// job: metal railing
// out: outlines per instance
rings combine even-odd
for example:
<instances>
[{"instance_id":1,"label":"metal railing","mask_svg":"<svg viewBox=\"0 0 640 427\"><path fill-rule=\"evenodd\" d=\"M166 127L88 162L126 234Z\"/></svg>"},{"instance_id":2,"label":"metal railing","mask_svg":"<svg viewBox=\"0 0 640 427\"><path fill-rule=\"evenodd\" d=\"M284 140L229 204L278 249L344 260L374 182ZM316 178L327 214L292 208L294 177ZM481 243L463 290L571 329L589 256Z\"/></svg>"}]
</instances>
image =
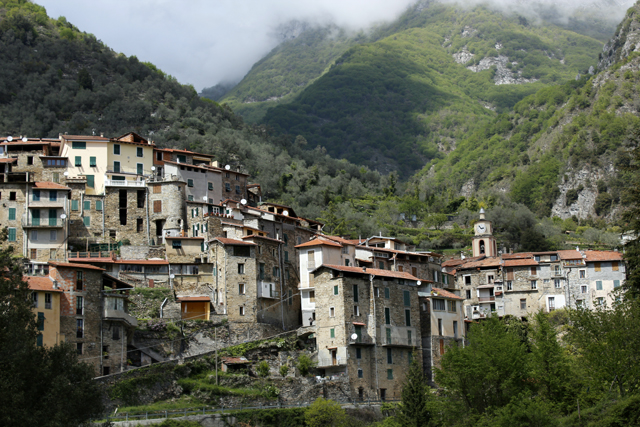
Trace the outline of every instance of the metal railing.
<instances>
[{"instance_id":1,"label":"metal railing","mask_svg":"<svg viewBox=\"0 0 640 427\"><path fill-rule=\"evenodd\" d=\"M107 251L85 252L76 252L68 251L68 258L114 258L114 251Z\"/></svg>"},{"instance_id":2,"label":"metal railing","mask_svg":"<svg viewBox=\"0 0 640 427\"><path fill-rule=\"evenodd\" d=\"M104 185L106 186L125 187L143 187L147 186L145 181L122 180L115 180L105 179L104 181Z\"/></svg>"},{"instance_id":3,"label":"metal railing","mask_svg":"<svg viewBox=\"0 0 640 427\"><path fill-rule=\"evenodd\" d=\"M64 223L63 219L57 218L32 218L34 217L28 218L22 217L22 227L41 227L45 228L52 227L63 227Z\"/></svg>"},{"instance_id":4,"label":"metal railing","mask_svg":"<svg viewBox=\"0 0 640 427\"><path fill-rule=\"evenodd\" d=\"M340 366L344 366L348 363L347 362L346 358L342 358L322 357L318 357L318 367Z\"/></svg>"},{"instance_id":5,"label":"metal railing","mask_svg":"<svg viewBox=\"0 0 640 427\"><path fill-rule=\"evenodd\" d=\"M478 297L478 301L481 302L488 302L495 301L495 296L487 296L485 297Z\"/></svg>"}]
</instances>

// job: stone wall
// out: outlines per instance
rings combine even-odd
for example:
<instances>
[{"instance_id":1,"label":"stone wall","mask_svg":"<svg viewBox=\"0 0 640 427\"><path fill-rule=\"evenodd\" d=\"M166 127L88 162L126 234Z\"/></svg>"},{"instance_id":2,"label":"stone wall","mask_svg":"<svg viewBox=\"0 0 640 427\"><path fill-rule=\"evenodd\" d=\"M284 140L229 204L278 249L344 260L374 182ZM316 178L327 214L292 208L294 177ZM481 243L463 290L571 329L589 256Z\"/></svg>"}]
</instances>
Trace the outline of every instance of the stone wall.
<instances>
[{"instance_id":1,"label":"stone wall","mask_svg":"<svg viewBox=\"0 0 640 427\"><path fill-rule=\"evenodd\" d=\"M124 260L135 260L158 259L166 259L166 252L164 246L147 246L149 245L137 246L129 245L127 246L122 246L120 249L120 258Z\"/></svg>"},{"instance_id":2,"label":"stone wall","mask_svg":"<svg viewBox=\"0 0 640 427\"><path fill-rule=\"evenodd\" d=\"M26 184L22 183L3 183L0 193L0 200L2 207L0 210L0 228L8 227L10 229L15 229L15 241L4 240L1 244L3 249L11 247L16 255L29 256L24 253L25 241L25 237L22 225L22 219L25 214L26 198ZM9 220L9 209L15 209L15 219Z\"/></svg>"},{"instance_id":3,"label":"stone wall","mask_svg":"<svg viewBox=\"0 0 640 427\"><path fill-rule=\"evenodd\" d=\"M147 188L136 188L106 187L105 192L105 228L109 236L115 234L115 240L118 241L128 240L132 245L147 245L151 242L148 233L148 218Z\"/></svg>"}]
</instances>

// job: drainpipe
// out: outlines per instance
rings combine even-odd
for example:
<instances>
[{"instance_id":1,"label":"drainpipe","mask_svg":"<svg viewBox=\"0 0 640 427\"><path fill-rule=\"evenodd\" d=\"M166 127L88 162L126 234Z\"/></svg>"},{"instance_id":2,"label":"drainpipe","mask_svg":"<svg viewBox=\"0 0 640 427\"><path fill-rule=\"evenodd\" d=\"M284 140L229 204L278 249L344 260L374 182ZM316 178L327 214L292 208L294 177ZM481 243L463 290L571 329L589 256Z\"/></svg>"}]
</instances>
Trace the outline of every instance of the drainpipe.
<instances>
[{"instance_id":1,"label":"drainpipe","mask_svg":"<svg viewBox=\"0 0 640 427\"><path fill-rule=\"evenodd\" d=\"M103 197L102 216L102 234L103 239L105 239L106 225L105 219L106 203L106 193L101 196ZM110 249L109 241L107 241L108 247Z\"/></svg>"},{"instance_id":2,"label":"drainpipe","mask_svg":"<svg viewBox=\"0 0 640 427\"><path fill-rule=\"evenodd\" d=\"M27 195L25 202L25 218L26 224L28 224L29 214L29 195L32 193L29 189L28 178L28 172L27 175L27 183L25 183L25 187ZM30 254L28 252L28 242L29 234L22 226L23 242L23 252L24 256L30 258Z\"/></svg>"},{"instance_id":3,"label":"drainpipe","mask_svg":"<svg viewBox=\"0 0 640 427\"><path fill-rule=\"evenodd\" d=\"M145 186L145 196L146 216L146 222L147 228L146 226L147 238L147 244L151 245L150 244L150 233L149 212L149 190L148 186Z\"/></svg>"},{"instance_id":4,"label":"drainpipe","mask_svg":"<svg viewBox=\"0 0 640 427\"><path fill-rule=\"evenodd\" d=\"M163 302L161 303L160 310L160 318L163 318L163 308L166 303L168 300L168 298L165 298Z\"/></svg>"},{"instance_id":5,"label":"drainpipe","mask_svg":"<svg viewBox=\"0 0 640 427\"><path fill-rule=\"evenodd\" d=\"M378 351L377 338L377 327L378 329L376 314L376 308L374 288L373 283L374 275L369 275L370 285L370 294L373 301L373 337L372 337L374 344L374 368L376 384L376 394L380 393L379 392L379 384L378 374L377 355Z\"/></svg>"}]
</instances>

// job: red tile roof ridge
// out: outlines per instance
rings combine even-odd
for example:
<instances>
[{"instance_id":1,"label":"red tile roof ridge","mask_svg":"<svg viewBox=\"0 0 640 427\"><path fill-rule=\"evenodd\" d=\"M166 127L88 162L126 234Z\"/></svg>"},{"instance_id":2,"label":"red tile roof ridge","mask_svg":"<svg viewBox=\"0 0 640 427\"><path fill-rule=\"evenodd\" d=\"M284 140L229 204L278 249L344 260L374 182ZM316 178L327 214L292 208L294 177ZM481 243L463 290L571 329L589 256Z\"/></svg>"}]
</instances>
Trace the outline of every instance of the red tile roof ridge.
<instances>
[{"instance_id":1,"label":"red tile roof ridge","mask_svg":"<svg viewBox=\"0 0 640 427\"><path fill-rule=\"evenodd\" d=\"M337 247L342 247L342 245L341 244L334 241L316 238L316 239L311 240L306 242L299 245L296 245L295 248L309 247L323 245Z\"/></svg>"},{"instance_id":2,"label":"red tile roof ridge","mask_svg":"<svg viewBox=\"0 0 640 427\"><path fill-rule=\"evenodd\" d=\"M77 268L90 269L102 271L105 271L105 269L88 264L73 263L67 262L63 262L49 261L49 265L53 265L54 267L58 267Z\"/></svg>"},{"instance_id":3,"label":"red tile roof ridge","mask_svg":"<svg viewBox=\"0 0 640 427\"><path fill-rule=\"evenodd\" d=\"M570 260L575 259L583 259L582 255L579 251L575 250L558 250L558 255L560 259L566 259Z\"/></svg>"},{"instance_id":4,"label":"red tile roof ridge","mask_svg":"<svg viewBox=\"0 0 640 427\"><path fill-rule=\"evenodd\" d=\"M36 181L34 184L34 188L55 189L67 190L71 190L72 189L68 187L57 183L45 181Z\"/></svg>"},{"instance_id":5,"label":"red tile roof ridge","mask_svg":"<svg viewBox=\"0 0 640 427\"><path fill-rule=\"evenodd\" d=\"M446 298L453 299L464 300L464 298L460 297L449 291L440 288L432 287L431 290L432 296L438 296ZM437 293L435 294L437 295L433 295L433 292Z\"/></svg>"},{"instance_id":6,"label":"red tile roof ridge","mask_svg":"<svg viewBox=\"0 0 640 427\"><path fill-rule=\"evenodd\" d=\"M526 258L524 259L512 259L504 260L502 264L506 267L525 266L536 266L540 264L532 258Z\"/></svg>"},{"instance_id":7,"label":"red tile roof ridge","mask_svg":"<svg viewBox=\"0 0 640 427\"><path fill-rule=\"evenodd\" d=\"M406 272L400 272L389 270L349 266L334 265L328 264L324 264L317 268L325 267L340 271L356 273L364 274L368 274L376 276L389 277L400 278L408 280L418 281L418 278Z\"/></svg>"},{"instance_id":8,"label":"red tile roof ridge","mask_svg":"<svg viewBox=\"0 0 640 427\"><path fill-rule=\"evenodd\" d=\"M29 289L53 292L63 292L63 289L58 289L53 287L53 281L50 277L46 276L23 276L23 280L27 282Z\"/></svg>"},{"instance_id":9,"label":"red tile roof ridge","mask_svg":"<svg viewBox=\"0 0 640 427\"><path fill-rule=\"evenodd\" d=\"M615 251L596 251L586 250L585 252L586 262L601 261L622 261L623 257L622 253Z\"/></svg>"},{"instance_id":10,"label":"red tile roof ridge","mask_svg":"<svg viewBox=\"0 0 640 427\"><path fill-rule=\"evenodd\" d=\"M226 244L233 245L256 245L255 243L242 241L242 240L233 239L221 237L215 237L210 241L218 241L226 245Z\"/></svg>"}]
</instances>

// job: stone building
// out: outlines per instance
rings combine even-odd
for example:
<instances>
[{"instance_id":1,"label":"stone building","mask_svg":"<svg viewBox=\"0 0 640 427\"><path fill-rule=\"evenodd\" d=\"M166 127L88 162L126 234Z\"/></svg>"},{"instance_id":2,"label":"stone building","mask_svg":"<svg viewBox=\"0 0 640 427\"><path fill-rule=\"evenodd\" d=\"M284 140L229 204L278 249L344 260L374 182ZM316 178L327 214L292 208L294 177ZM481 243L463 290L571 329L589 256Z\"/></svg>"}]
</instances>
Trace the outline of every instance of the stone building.
<instances>
[{"instance_id":1,"label":"stone building","mask_svg":"<svg viewBox=\"0 0 640 427\"><path fill-rule=\"evenodd\" d=\"M584 258L586 265L586 275L589 281L589 288L590 292L589 299L594 304L611 306L620 295L616 293L623 284L626 276L625 271L625 264L621 253L612 251L584 251Z\"/></svg>"},{"instance_id":2,"label":"stone building","mask_svg":"<svg viewBox=\"0 0 640 427\"><path fill-rule=\"evenodd\" d=\"M312 327L318 350L318 368L322 369L326 377L348 377L352 399L398 399L401 395L402 384L413 357L422 358L420 317L417 278L405 272L339 265L322 265L313 270L312 283L315 292L316 320Z\"/></svg>"},{"instance_id":3,"label":"stone building","mask_svg":"<svg viewBox=\"0 0 640 427\"><path fill-rule=\"evenodd\" d=\"M187 216L186 199L185 192L186 182L175 180L152 181L148 183L149 190L150 232L155 244L160 245L164 245L164 236L179 236L185 229L189 229L186 224Z\"/></svg>"},{"instance_id":4,"label":"stone building","mask_svg":"<svg viewBox=\"0 0 640 427\"><path fill-rule=\"evenodd\" d=\"M33 263L41 263L45 264L50 260L63 260L67 247L66 233L70 188L56 183L38 181L32 184L27 185L26 205L26 211L22 219L22 227L27 237L25 249L25 253Z\"/></svg>"}]
</instances>

